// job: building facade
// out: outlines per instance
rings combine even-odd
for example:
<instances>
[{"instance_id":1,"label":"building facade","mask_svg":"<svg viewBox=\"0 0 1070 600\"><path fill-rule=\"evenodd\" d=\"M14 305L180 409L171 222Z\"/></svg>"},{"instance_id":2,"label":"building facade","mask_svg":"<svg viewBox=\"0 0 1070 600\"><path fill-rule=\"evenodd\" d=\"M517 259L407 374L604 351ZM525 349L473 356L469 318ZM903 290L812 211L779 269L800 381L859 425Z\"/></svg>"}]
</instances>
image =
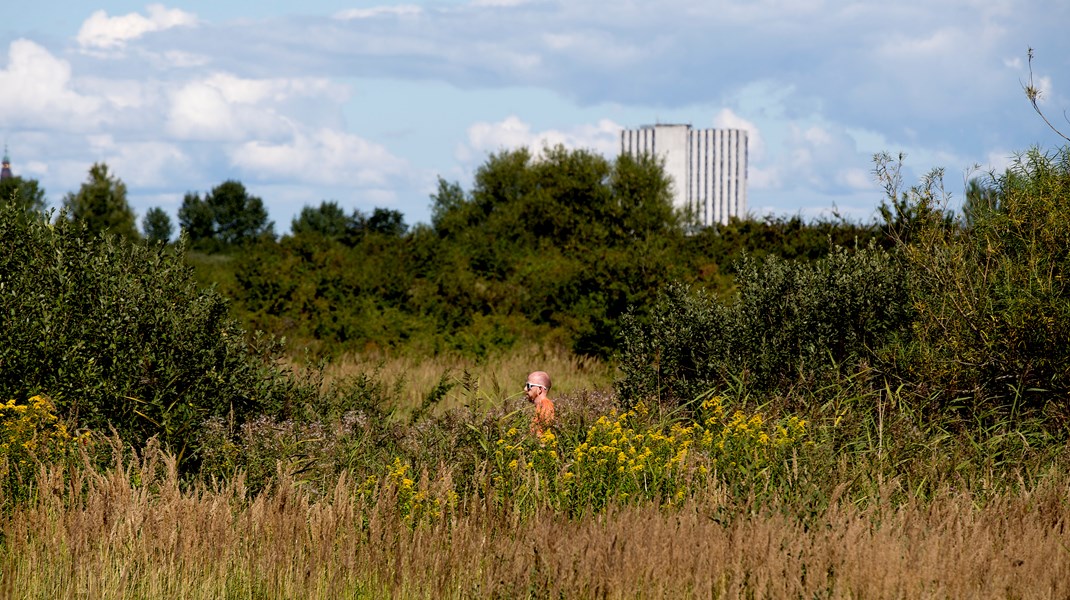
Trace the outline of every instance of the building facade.
<instances>
[{"instance_id":1,"label":"building facade","mask_svg":"<svg viewBox=\"0 0 1070 600\"><path fill-rule=\"evenodd\" d=\"M694 129L688 124L659 124L621 131L621 153L635 155L647 153L662 160L666 174L672 178L674 205L690 214L696 223L705 226L717 223L726 224L731 217L745 217L747 209L747 178L748 140L746 131L738 129Z\"/></svg>"}]
</instances>

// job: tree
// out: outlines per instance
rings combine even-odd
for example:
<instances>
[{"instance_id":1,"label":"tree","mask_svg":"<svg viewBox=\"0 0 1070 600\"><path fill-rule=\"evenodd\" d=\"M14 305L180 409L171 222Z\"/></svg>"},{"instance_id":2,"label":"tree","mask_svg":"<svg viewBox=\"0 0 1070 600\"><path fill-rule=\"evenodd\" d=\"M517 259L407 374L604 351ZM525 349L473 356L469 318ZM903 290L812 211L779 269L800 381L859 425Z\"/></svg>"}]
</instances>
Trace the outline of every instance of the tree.
<instances>
[{"instance_id":1,"label":"tree","mask_svg":"<svg viewBox=\"0 0 1070 600\"><path fill-rule=\"evenodd\" d=\"M187 192L179 211L180 225L194 245L214 247L240 245L264 237L274 237L274 223L268 220L268 215L261 198L249 194L244 185L235 180L228 180L212 189L203 199L197 194Z\"/></svg>"},{"instance_id":2,"label":"tree","mask_svg":"<svg viewBox=\"0 0 1070 600\"><path fill-rule=\"evenodd\" d=\"M1012 417L1028 409L1058 410L1066 417L1065 401L1070 389L1070 239L1070 147L1049 154L1035 148L1015 158L1004 174L993 179L991 189L972 204L968 227L947 227L938 210L927 206L935 201L946 203L943 193L935 197L926 189L910 191L909 199L928 219L919 223L911 242L900 248L910 275L911 305L916 312L903 382L924 382L925 394L943 402L990 415L996 412Z\"/></svg>"},{"instance_id":3,"label":"tree","mask_svg":"<svg viewBox=\"0 0 1070 600\"><path fill-rule=\"evenodd\" d=\"M368 231L394 237L399 237L405 234L408 228L404 221L404 216L400 211L376 207L365 222L365 227Z\"/></svg>"},{"instance_id":4,"label":"tree","mask_svg":"<svg viewBox=\"0 0 1070 600\"><path fill-rule=\"evenodd\" d=\"M69 219L83 224L87 233L94 235L106 232L120 235L129 239L136 239L138 235L135 223L135 216L127 201L126 195L127 191L126 186L121 180L109 173L107 165L103 163L94 163L90 169L87 181L83 183L77 194L68 193L64 200L64 205Z\"/></svg>"},{"instance_id":5,"label":"tree","mask_svg":"<svg viewBox=\"0 0 1070 600\"><path fill-rule=\"evenodd\" d=\"M192 244L199 245L212 240L214 236L214 216L211 208L197 193L187 192L179 209L178 216L180 228L186 235Z\"/></svg>"},{"instance_id":6,"label":"tree","mask_svg":"<svg viewBox=\"0 0 1070 600\"><path fill-rule=\"evenodd\" d=\"M0 179L0 205L6 205L12 203L18 206L26 217L43 214L46 208L45 193L36 179L25 179L19 176L14 176L6 179Z\"/></svg>"},{"instance_id":7,"label":"tree","mask_svg":"<svg viewBox=\"0 0 1070 600\"><path fill-rule=\"evenodd\" d=\"M305 206L298 217L294 218L291 225L291 231L294 236L306 234L320 235L332 239L341 239L353 226L353 219L347 216L336 201L324 201L316 208L309 206Z\"/></svg>"},{"instance_id":8,"label":"tree","mask_svg":"<svg viewBox=\"0 0 1070 600\"><path fill-rule=\"evenodd\" d=\"M439 291L448 300L439 308L448 327L461 328L478 325L477 315L504 319L521 315L535 325L567 332L577 353L608 356L614 343L620 317L634 304L647 305L659 288L684 268L672 253L683 236L672 207L668 180L656 159L623 157L612 162L591 151L549 147L536 157L527 148L495 154L476 172L473 190L467 195L456 185L440 180L438 193L433 196L432 225L443 243L438 258Z\"/></svg>"},{"instance_id":9,"label":"tree","mask_svg":"<svg viewBox=\"0 0 1070 600\"><path fill-rule=\"evenodd\" d=\"M165 243L169 242L173 232L173 226L170 217L162 208L155 207L148 210L143 220L142 225L144 234L147 240L151 242Z\"/></svg>"}]
</instances>

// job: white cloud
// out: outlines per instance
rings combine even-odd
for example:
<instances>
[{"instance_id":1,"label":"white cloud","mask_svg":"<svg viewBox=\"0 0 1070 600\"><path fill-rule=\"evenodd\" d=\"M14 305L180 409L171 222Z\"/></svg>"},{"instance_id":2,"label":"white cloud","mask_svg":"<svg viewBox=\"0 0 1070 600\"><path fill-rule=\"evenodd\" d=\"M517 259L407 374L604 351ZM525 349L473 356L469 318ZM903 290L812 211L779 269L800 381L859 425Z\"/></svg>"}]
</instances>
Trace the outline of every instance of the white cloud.
<instances>
[{"instance_id":1,"label":"white cloud","mask_svg":"<svg viewBox=\"0 0 1070 600\"><path fill-rule=\"evenodd\" d=\"M333 18L340 20L345 20L368 19L382 16L415 17L420 15L424 12L420 6L414 5L398 5L396 6L380 6L362 9L348 9L335 13Z\"/></svg>"},{"instance_id":2,"label":"white cloud","mask_svg":"<svg viewBox=\"0 0 1070 600\"><path fill-rule=\"evenodd\" d=\"M177 178L189 168L190 160L178 146L165 142L141 142L126 140L118 143L111 134L99 134L86 137L91 152L109 165L110 170L118 175L129 188L156 188L161 182Z\"/></svg>"},{"instance_id":3,"label":"white cloud","mask_svg":"<svg viewBox=\"0 0 1070 600\"><path fill-rule=\"evenodd\" d=\"M386 148L355 135L335 130L322 129L309 133L297 131L291 139L283 143L271 143L260 141L250 141L242 144L229 153L232 164L265 179L289 179L320 185L385 186L394 178L405 173L408 163L389 152Z\"/></svg>"},{"instance_id":4,"label":"white cloud","mask_svg":"<svg viewBox=\"0 0 1070 600\"><path fill-rule=\"evenodd\" d=\"M111 17L103 10L95 11L84 23L75 38L83 49L111 50L123 48L127 42L141 37L147 33L178 27L195 26L198 22L196 15L177 9L168 9L159 3L147 6L148 17L135 13Z\"/></svg>"},{"instance_id":5,"label":"white cloud","mask_svg":"<svg viewBox=\"0 0 1070 600\"><path fill-rule=\"evenodd\" d=\"M75 130L93 126L101 119L100 111L103 104L100 99L78 93L71 87L71 68L69 63L55 57L43 47L29 40L19 39L12 42L9 47L7 68L0 71L0 122L10 126L16 125L23 129L41 126L61 126Z\"/></svg>"},{"instance_id":6,"label":"white cloud","mask_svg":"<svg viewBox=\"0 0 1070 600\"><path fill-rule=\"evenodd\" d=\"M165 51L162 55L153 57L159 66L166 67L189 68L205 66L211 63L211 58L202 54L177 50Z\"/></svg>"},{"instance_id":7,"label":"white cloud","mask_svg":"<svg viewBox=\"0 0 1070 600\"><path fill-rule=\"evenodd\" d=\"M222 73L217 73L189 83L172 93L167 122L168 132L182 139L237 141L251 137L262 140L288 136L297 125L299 117L286 114L287 103L298 98L325 98L329 101L341 102L349 95L346 89L321 78L285 79L245 79Z\"/></svg>"},{"instance_id":8,"label":"white cloud","mask_svg":"<svg viewBox=\"0 0 1070 600\"><path fill-rule=\"evenodd\" d=\"M530 3L532 0L474 0L469 4L474 7L514 7Z\"/></svg>"},{"instance_id":9,"label":"white cloud","mask_svg":"<svg viewBox=\"0 0 1070 600\"><path fill-rule=\"evenodd\" d=\"M620 133L623 127L608 119L603 119L592 125L588 124L581 125L568 130L551 129L539 132L532 131L531 126L514 115L496 123L478 122L468 128L467 142L459 147L456 156L462 163L481 159L485 154L505 149L509 150L526 147L537 153L544 147L563 146L570 149L588 149L614 158L619 150Z\"/></svg>"},{"instance_id":10,"label":"white cloud","mask_svg":"<svg viewBox=\"0 0 1070 600\"><path fill-rule=\"evenodd\" d=\"M850 194L877 189L870 172L870 163L872 156L860 150L854 137L849 130L841 125L817 120L788 122L784 124L789 132L778 151L778 156L771 158L775 165L769 179L761 183L771 189L797 189L806 188L834 195Z\"/></svg>"}]
</instances>

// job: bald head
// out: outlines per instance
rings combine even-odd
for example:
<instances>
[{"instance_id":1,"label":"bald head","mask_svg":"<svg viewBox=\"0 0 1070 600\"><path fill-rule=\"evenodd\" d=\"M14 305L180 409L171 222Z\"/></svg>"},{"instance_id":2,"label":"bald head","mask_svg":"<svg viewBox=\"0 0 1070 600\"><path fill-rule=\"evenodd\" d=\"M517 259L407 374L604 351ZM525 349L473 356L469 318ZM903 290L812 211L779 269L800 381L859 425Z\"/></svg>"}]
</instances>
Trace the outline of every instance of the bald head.
<instances>
[{"instance_id":1,"label":"bald head","mask_svg":"<svg viewBox=\"0 0 1070 600\"><path fill-rule=\"evenodd\" d=\"M536 371L529 374L527 380L528 382L542 386L548 391L552 386L551 380L548 374L543 371Z\"/></svg>"}]
</instances>

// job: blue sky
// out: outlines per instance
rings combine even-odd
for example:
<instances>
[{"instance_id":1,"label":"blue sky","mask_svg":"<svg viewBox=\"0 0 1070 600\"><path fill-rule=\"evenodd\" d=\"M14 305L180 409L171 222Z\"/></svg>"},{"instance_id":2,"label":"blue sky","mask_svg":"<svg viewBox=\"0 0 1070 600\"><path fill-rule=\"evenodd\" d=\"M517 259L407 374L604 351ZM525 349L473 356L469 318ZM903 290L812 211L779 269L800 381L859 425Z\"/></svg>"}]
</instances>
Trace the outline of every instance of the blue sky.
<instances>
[{"instance_id":1,"label":"blue sky","mask_svg":"<svg viewBox=\"0 0 1070 600\"><path fill-rule=\"evenodd\" d=\"M122 0L62 0L9 5L0 19L0 131L18 175L39 179L54 207L83 182L93 162L105 162L127 185L131 205L139 215L156 205L175 215L185 192L205 192L227 179L236 179L264 200L278 232L286 231L300 208L327 200L368 212L378 206L401 210L409 223L426 222L438 176L469 187L472 173L496 150L559 143L614 155L622 129L658 122L690 123L696 127L743 127L750 131L749 211L754 214L820 216L834 210L858 219L870 219L882 196L871 173L874 152L904 153L908 182L939 166L955 203L969 174L1004 168L1015 154L1035 145L1050 149L1061 142L1031 109L1021 87L1028 78L1027 48L1036 49L1033 73L1048 117L1070 129L1062 114L1070 107L1069 3L1064 1L904 0L894 3L805 0L667 0L655 3L591 0L480 0L400 3L246 0L152 4Z\"/></svg>"}]
</instances>

